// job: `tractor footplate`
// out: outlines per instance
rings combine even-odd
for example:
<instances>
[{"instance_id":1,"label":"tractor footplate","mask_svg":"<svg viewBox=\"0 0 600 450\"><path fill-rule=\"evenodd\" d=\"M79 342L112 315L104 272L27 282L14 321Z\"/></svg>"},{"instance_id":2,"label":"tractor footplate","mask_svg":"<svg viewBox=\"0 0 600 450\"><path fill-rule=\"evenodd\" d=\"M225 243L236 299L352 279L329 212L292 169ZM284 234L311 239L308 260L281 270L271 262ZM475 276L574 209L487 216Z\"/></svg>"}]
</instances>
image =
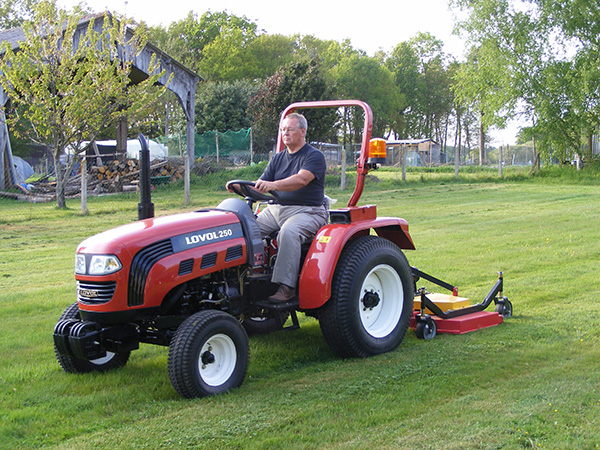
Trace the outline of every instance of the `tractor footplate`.
<instances>
[{"instance_id":1,"label":"tractor footplate","mask_svg":"<svg viewBox=\"0 0 600 450\"><path fill-rule=\"evenodd\" d=\"M258 307L263 309L279 311L291 311L299 309L299 302L297 298L294 298L285 302L281 302L275 303L267 301L261 301L254 303Z\"/></svg>"}]
</instances>

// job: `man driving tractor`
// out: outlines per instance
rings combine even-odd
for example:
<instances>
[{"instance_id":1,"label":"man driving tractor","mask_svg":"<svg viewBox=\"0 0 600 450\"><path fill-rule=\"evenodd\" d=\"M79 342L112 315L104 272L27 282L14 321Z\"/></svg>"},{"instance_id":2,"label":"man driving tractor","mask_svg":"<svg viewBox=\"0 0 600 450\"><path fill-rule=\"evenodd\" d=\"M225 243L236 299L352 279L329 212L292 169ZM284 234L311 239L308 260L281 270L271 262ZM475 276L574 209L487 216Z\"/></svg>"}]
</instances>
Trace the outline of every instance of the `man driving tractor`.
<instances>
[{"instance_id":1,"label":"man driving tractor","mask_svg":"<svg viewBox=\"0 0 600 450\"><path fill-rule=\"evenodd\" d=\"M279 196L279 203L270 205L259 213L257 220L263 236L272 235L278 232L277 239L279 249L272 276L272 282L279 285L277 292L267 299L274 303L291 301L295 296L301 256L301 245L311 239L319 229L327 223L328 213L324 205L324 186L326 167L324 155L317 149L306 143L307 123L306 119L302 114L292 113L284 119L280 130L286 150L275 154L260 177L255 183L255 189L264 194L275 190ZM228 184L228 190L233 191Z\"/></svg>"}]
</instances>

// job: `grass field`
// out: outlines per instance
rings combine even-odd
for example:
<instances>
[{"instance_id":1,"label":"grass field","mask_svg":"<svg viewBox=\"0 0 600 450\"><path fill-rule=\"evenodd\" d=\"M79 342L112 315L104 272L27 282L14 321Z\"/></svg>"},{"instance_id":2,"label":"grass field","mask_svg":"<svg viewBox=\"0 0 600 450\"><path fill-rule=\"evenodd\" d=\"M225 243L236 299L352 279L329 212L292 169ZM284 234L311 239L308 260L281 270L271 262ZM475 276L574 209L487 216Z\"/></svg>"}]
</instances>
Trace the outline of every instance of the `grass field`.
<instances>
[{"instance_id":1,"label":"grass field","mask_svg":"<svg viewBox=\"0 0 600 450\"><path fill-rule=\"evenodd\" d=\"M69 210L57 211L53 205L34 205L0 200L0 449L8 449L384 449L600 449L600 284L597 279L600 254L600 178L597 173L578 173L556 169L532 178L516 173L498 181L493 171L473 173L455 180L452 173L412 172L407 183L399 181L397 172L381 170L368 184L360 204L377 203L379 215L407 218L417 250L405 252L411 264L459 286L459 293L478 303L497 280L497 271L504 271L505 291L514 306L514 316L501 325L463 335L439 335L431 341L418 340L411 330L397 351L367 359L339 359L329 350L314 319L301 317L301 329L252 338L250 370L242 387L226 395L190 401L177 396L167 375L167 348L145 345L133 354L126 367L107 374L68 375L61 370L53 354L52 330L60 314L75 299L73 269L75 247L86 237L137 217L137 198L130 196L90 198L88 215L80 215L77 199L69 202ZM216 205L227 194L213 186L220 183L217 175L212 184L199 181L192 186L192 208ZM157 216L184 210L182 191L165 189L153 196ZM352 192L328 188L328 193L344 206Z\"/></svg>"}]
</instances>

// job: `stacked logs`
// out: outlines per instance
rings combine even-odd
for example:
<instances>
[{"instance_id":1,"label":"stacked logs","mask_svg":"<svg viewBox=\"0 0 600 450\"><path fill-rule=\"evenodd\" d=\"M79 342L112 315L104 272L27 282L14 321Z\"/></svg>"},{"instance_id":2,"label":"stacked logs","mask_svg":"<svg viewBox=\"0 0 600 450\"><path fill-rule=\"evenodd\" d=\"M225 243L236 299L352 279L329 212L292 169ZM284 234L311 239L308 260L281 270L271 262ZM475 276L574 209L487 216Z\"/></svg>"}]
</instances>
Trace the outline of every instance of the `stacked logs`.
<instances>
[{"instance_id":1,"label":"stacked logs","mask_svg":"<svg viewBox=\"0 0 600 450\"><path fill-rule=\"evenodd\" d=\"M87 189L88 195L99 195L108 193L127 192L136 192L138 186L140 174L138 159L104 161L103 165L93 165L87 167ZM51 181L52 177L48 175L32 183L29 190L19 186L14 186L20 193L0 192L0 197L7 197L34 202L48 202L56 199L56 181ZM184 158L179 158L166 161L156 160L151 162L150 173L151 183L156 185L168 183L182 179L185 173ZM65 198L71 198L79 197L81 193L81 174L79 166L79 171L69 178L65 187ZM218 167L209 159L197 159L192 168L192 173L200 177L215 171Z\"/></svg>"},{"instance_id":2,"label":"stacked logs","mask_svg":"<svg viewBox=\"0 0 600 450\"><path fill-rule=\"evenodd\" d=\"M121 192L136 191L139 180L139 161L130 159L122 161L117 160L105 162L103 166L94 165L87 168L87 190L90 195L96 195ZM169 161L153 161L150 168L151 178L154 182L162 184L178 180L183 178L185 169L182 160ZM81 190L81 172L70 177L65 187L65 198L79 197ZM30 193L45 195L55 195L57 183L41 180L34 183Z\"/></svg>"},{"instance_id":3,"label":"stacked logs","mask_svg":"<svg viewBox=\"0 0 600 450\"><path fill-rule=\"evenodd\" d=\"M112 161L102 166L93 166L88 169L89 178L88 181L88 190L102 189L106 192L119 192L123 191L134 190L139 180L139 161L130 159L125 161ZM185 169L183 163L180 164L168 161L154 161L150 166L151 179L160 184L172 181L176 181L183 178Z\"/></svg>"}]
</instances>

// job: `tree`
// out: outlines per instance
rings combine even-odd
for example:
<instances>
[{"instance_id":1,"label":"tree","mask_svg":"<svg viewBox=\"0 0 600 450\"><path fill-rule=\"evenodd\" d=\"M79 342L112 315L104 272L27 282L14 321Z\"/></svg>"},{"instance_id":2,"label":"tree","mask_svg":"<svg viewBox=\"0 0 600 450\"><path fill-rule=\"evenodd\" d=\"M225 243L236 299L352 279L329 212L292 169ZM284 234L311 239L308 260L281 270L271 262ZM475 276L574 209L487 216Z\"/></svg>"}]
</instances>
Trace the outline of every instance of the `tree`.
<instances>
[{"instance_id":1,"label":"tree","mask_svg":"<svg viewBox=\"0 0 600 450\"><path fill-rule=\"evenodd\" d=\"M291 103L300 101L330 100L333 95L324 78L318 60L307 62L292 63L279 69L276 73L262 83L256 95L251 98L249 104L249 111L253 119L254 138L257 142L258 150L268 150L272 147L277 131L281 112ZM312 141L328 141L335 138L335 127L336 117L335 112L330 108L324 109L311 109L304 112L309 124L308 139Z\"/></svg>"},{"instance_id":2,"label":"tree","mask_svg":"<svg viewBox=\"0 0 600 450\"><path fill-rule=\"evenodd\" d=\"M369 57L355 54L342 60L334 72L337 91L340 97L350 99L354 98L362 100L369 104L374 114L372 136L383 136L389 133L394 119L404 108L404 99L393 79L391 72L384 66L380 65L378 61ZM350 120L353 136L358 137L357 133L362 126L363 122L362 113L358 114L353 113Z\"/></svg>"},{"instance_id":3,"label":"tree","mask_svg":"<svg viewBox=\"0 0 600 450\"><path fill-rule=\"evenodd\" d=\"M23 24L25 39L15 52L6 43L0 64L3 75L0 82L10 99L11 107L7 115L13 131L49 148L53 155L56 173L58 208L65 208L64 187L76 161L73 156L64 168L60 161L62 152L68 148L75 156L85 150L83 141L93 141L106 128L114 125L124 114L134 118L143 112L163 91L153 87L162 74L153 69L148 72L153 74L139 84L130 86L131 58L144 47L142 36L129 30L127 22L116 18L107 13L89 21L87 28L79 26L84 12L76 10L70 15L59 9L53 1L42 1L34 10L34 20Z\"/></svg>"},{"instance_id":4,"label":"tree","mask_svg":"<svg viewBox=\"0 0 600 450\"><path fill-rule=\"evenodd\" d=\"M3 0L0 6L0 29L7 29L20 26L24 21L31 18L31 12L39 0Z\"/></svg>"},{"instance_id":5,"label":"tree","mask_svg":"<svg viewBox=\"0 0 600 450\"><path fill-rule=\"evenodd\" d=\"M416 36L405 42L398 44L385 60L385 65L392 71L396 85L405 99L404 108L399 113L393 128L396 134L404 137L423 138L433 138L445 145L446 131L453 109L454 96L451 90L451 78L449 74L449 57L443 51L443 43L428 33L418 33Z\"/></svg>"},{"instance_id":6,"label":"tree","mask_svg":"<svg viewBox=\"0 0 600 450\"><path fill-rule=\"evenodd\" d=\"M396 136L407 137L413 135L416 129L416 117L418 114L419 106L419 60L415 50L408 42L402 42L395 47L390 55L385 60L385 65L393 74L395 83L399 91L404 98L404 108L397 112L396 119L392 125L394 131Z\"/></svg>"},{"instance_id":7,"label":"tree","mask_svg":"<svg viewBox=\"0 0 600 450\"><path fill-rule=\"evenodd\" d=\"M196 133L201 134L207 131L219 131L224 132L228 130L238 130L251 127L251 117L247 111L250 98L255 95L258 89L257 85L248 81L241 80L233 82L213 82L205 83L201 88L196 103Z\"/></svg>"},{"instance_id":8,"label":"tree","mask_svg":"<svg viewBox=\"0 0 600 450\"><path fill-rule=\"evenodd\" d=\"M197 14L190 11L185 19L171 23L166 30L161 27L154 27L150 29L150 38L153 43L187 67L199 73L205 78L213 80L233 80L229 72L226 77L211 77L214 73L210 64L204 60L209 59L213 62L227 68L227 72L234 71L233 63L239 63L239 45L244 49L246 45L259 35L256 23L249 20L244 16L240 17L226 12L215 12L207 11L198 18ZM231 57L232 63L228 65L229 57L228 51L232 51Z\"/></svg>"},{"instance_id":9,"label":"tree","mask_svg":"<svg viewBox=\"0 0 600 450\"><path fill-rule=\"evenodd\" d=\"M468 13L467 19L458 25L467 34L474 50L469 64L460 75L457 93L465 98L475 99L477 93L487 92L485 96L478 96L484 122L502 124L505 118L515 114L517 105L522 105L523 115L534 124L534 137L541 136L539 149L547 159L552 155L563 159L571 151L578 151L583 146L590 147L592 133L597 129L600 110L600 69L597 63L600 56L598 32L598 3L579 0L533 0L529 1L507 0L453 0L454 4ZM540 165L536 138L536 149L534 157L534 168Z\"/></svg>"}]
</instances>

